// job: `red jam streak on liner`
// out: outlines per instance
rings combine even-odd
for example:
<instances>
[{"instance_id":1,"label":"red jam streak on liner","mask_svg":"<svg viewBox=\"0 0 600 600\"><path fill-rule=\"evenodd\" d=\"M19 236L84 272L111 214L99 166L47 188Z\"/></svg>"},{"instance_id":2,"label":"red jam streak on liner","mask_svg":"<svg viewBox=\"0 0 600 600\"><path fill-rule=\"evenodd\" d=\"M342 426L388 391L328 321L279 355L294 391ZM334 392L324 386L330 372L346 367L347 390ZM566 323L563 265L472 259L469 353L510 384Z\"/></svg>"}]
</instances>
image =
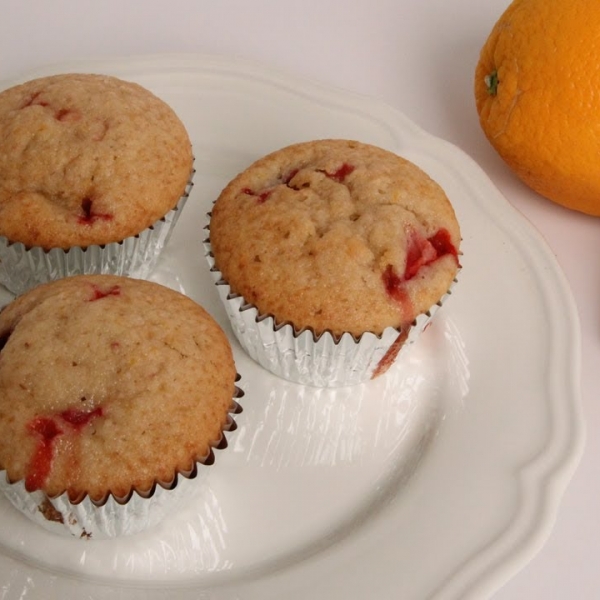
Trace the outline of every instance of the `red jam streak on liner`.
<instances>
[{"instance_id":1,"label":"red jam streak on liner","mask_svg":"<svg viewBox=\"0 0 600 600\"><path fill-rule=\"evenodd\" d=\"M102 406L90 411L84 411L77 409L68 409L53 417L37 417L28 424L29 431L38 436L38 443L29 466L29 471L25 480L25 488L30 492L40 489L44 484L51 471L53 456L53 446L55 438L65 432L57 425L57 420L63 421L77 431L79 431L92 420L103 415Z\"/></svg>"},{"instance_id":2,"label":"red jam streak on liner","mask_svg":"<svg viewBox=\"0 0 600 600\"><path fill-rule=\"evenodd\" d=\"M411 229L408 239L407 259L404 274L400 278L394 271L392 265L388 265L382 275L383 280L387 293L407 311L410 310L410 300L403 287L403 283L414 277L422 266L429 264L442 257L449 254L457 258L459 253L451 241L450 233L446 229L441 229L428 239L423 238L415 231ZM400 350L406 341L411 326L404 326L403 330L380 361L374 371L371 378L373 379L385 373L394 362Z\"/></svg>"},{"instance_id":3,"label":"red jam streak on liner","mask_svg":"<svg viewBox=\"0 0 600 600\"><path fill-rule=\"evenodd\" d=\"M87 301L96 301L105 298L109 296L119 296L121 292L121 289L119 285L115 285L103 291L98 285L93 284L92 286L93 296Z\"/></svg>"},{"instance_id":4,"label":"red jam streak on liner","mask_svg":"<svg viewBox=\"0 0 600 600\"><path fill-rule=\"evenodd\" d=\"M105 213L95 213L92 208L93 204L93 199L87 197L82 200L81 204L81 208L83 215L78 216L78 222L83 225L93 225L96 221L101 220L108 221L113 219L113 215Z\"/></svg>"},{"instance_id":5,"label":"red jam streak on liner","mask_svg":"<svg viewBox=\"0 0 600 600\"><path fill-rule=\"evenodd\" d=\"M396 339L388 349L386 353L378 363L372 374L371 379L375 379L386 372L394 362L397 356L407 339L410 330L410 326L406 326L401 332Z\"/></svg>"}]
</instances>

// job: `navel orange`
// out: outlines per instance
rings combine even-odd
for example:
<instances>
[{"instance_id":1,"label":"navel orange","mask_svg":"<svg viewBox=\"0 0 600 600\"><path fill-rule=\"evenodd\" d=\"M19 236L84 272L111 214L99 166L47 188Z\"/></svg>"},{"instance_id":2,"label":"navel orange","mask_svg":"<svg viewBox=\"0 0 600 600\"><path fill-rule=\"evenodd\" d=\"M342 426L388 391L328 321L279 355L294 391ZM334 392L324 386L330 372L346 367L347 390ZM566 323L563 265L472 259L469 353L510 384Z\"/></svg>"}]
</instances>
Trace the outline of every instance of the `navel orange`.
<instances>
[{"instance_id":1,"label":"navel orange","mask_svg":"<svg viewBox=\"0 0 600 600\"><path fill-rule=\"evenodd\" d=\"M496 23L481 51L475 74L475 96L481 127L492 145L513 171L532 189L553 201L584 213L600 216L600 0L514 0Z\"/></svg>"}]
</instances>

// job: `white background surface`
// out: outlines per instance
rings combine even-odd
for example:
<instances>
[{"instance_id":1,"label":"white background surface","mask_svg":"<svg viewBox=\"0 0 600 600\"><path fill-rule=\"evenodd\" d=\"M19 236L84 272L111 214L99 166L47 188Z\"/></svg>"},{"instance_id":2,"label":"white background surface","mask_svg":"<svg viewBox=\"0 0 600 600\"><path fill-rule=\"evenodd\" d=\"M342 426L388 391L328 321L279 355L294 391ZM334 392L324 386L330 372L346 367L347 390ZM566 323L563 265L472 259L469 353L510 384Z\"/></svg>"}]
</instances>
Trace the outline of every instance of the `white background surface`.
<instances>
[{"instance_id":1,"label":"white background surface","mask_svg":"<svg viewBox=\"0 0 600 600\"><path fill-rule=\"evenodd\" d=\"M600 598L600 570L597 566L600 535L598 514L600 451L594 431L600 424L600 408L596 401L600 370L595 366L600 357L600 273L595 264L600 251L599 220L559 208L528 190L510 173L486 141L479 127L473 97L473 75L479 51L495 21L508 4L508 0L354 0L350 3L337 0L268 2L264 0L204 0L68 2L13 2L0 0L0 79L24 76L28 71L52 63L82 58L96 58L171 52L198 52L244 57L303 76L386 101L428 131L459 146L479 163L510 202L525 214L543 234L561 264L572 287L580 313L583 344L583 400L588 432L585 454L566 493L553 532L543 549L520 573L494 596L494 600Z\"/></svg>"}]
</instances>

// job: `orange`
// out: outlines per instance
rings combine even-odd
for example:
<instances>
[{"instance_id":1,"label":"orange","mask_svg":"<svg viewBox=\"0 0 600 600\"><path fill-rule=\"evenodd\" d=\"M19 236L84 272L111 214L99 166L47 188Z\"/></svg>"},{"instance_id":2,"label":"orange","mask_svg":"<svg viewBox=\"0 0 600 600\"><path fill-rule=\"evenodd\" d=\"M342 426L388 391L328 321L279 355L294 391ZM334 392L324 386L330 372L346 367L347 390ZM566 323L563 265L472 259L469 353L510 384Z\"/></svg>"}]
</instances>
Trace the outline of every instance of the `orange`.
<instances>
[{"instance_id":1,"label":"orange","mask_svg":"<svg viewBox=\"0 0 600 600\"><path fill-rule=\"evenodd\" d=\"M481 126L488 140L511 169L533 190L555 202L579 211L600 216L600 0L514 0L496 23L481 51L475 74L475 98Z\"/></svg>"}]
</instances>

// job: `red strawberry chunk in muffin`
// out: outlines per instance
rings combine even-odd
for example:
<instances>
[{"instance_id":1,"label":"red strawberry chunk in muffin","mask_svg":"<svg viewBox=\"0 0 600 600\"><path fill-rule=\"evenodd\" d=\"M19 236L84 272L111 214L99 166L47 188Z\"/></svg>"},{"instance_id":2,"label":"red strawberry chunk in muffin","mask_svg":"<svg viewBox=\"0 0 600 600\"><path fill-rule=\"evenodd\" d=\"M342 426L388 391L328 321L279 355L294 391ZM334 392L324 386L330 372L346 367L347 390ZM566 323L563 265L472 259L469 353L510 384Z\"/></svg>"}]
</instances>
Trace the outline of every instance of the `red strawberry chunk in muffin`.
<instances>
[{"instance_id":1,"label":"red strawberry chunk in muffin","mask_svg":"<svg viewBox=\"0 0 600 600\"><path fill-rule=\"evenodd\" d=\"M395 272L392 265L388 265L382 275L383 282L387 293L396 301L401 302L405 299L406 295L402 287L405 280L398 276Z\"/></svg>"},{"instance_id":2,"label":"red strawberry chunk in muffin","mask_svg":"<svg viewBox=\"0 0 600 600\"><path fill-rule=\"evenodd\" d=\"M99 213L93 211L93 199L88 197L87 197L82 200L81 205L81 209L84 213L78 217L78 222L83 225L93 225L97 220L101 220L108 221L113 219L113 215L106 213Z\"/></svg>"},{"instance_id":3,"label":"red strawberry chunk in muffin","mask_svg":"<svg viewBox=\"0 0 600 600\"><path fill-rule=\"evenodd\" d=\"M408 297L403 289L403 284L416 276L422 267L430 264L444 256L451 255L457 259L458 253L451 241L449 232L442 228L429 238L425 238L413 228L408 228L407 233L407 241L406 262L403 275L399 276L394 270L392 265L388 265L382 275L383 283L388 294L398 302L405 303Z\"/></svg>"},{"instance_id":4,"label":"red strawberry chunk in muffin","mask_svg":"<svg viewBox=\"0 0 600 600\"><path fill-rule=\"evenodd\" d=\"M447 255L456 256L460 241L460 230L451 205L442 188L414 164L391 152L351 140L317 140L288 146L258 159L226 186L215 203L210 216L210 243L215 265L231 288L263 315L272 314L277 323L292 323L298 330L311 329L318 335L326 331L337 337L349 332L357 338L367 332L381 334L389 327L402 328L437 304L452 284L457 271L457 261ZM259 207L253 206L260 191L273 189L272 196Z\"/></svg>"},{"instance_id":5,"label":"red strawberry chunk in muffin","mask_svg":"<svg viewBox=\"0 0 600 600\"><path fill-rule=\"evenodd\" d=\"M61 122L68 121L76 121L81 118L81 114L76 110L65 108L59 108L54 111L53 115L56 120ZM23 109L35 106L47 107L52 108L50 102L42 99L42 91L38 91L31 96L20 108Z\"/></svg>"},{"instance_id":6,"label":"red strawberry chunk in muffin","mask_svg":"<svg viewBox=\"0 0 600 600\"><path fill-rule=\"evenodd\" d=\"M414 229L410 228L407 232L407 248L406 263L403 280L408 281L414 277L422 266L429 264L438 258L438 254L435 248L430 241L422 236Z\"/></svg>"},{"instance_id":7,"label":"red strawberry chunk in muffin","mask_svg":"<svg viewBox=\"0 0 600 600\"><path fill-rule=\"evenodd\" d=\"M31 492L41 488L48 477L52 468L52 463L54 452L53 446L56 438L66 432L58 426L57 421L62 421L68 425L76 432L80 432L84 427L94 419L103 415L102 406L89 411L71 408L51 417L37 417L28 424L28 430L38 437L38 443L29 466L28 473L25 482L26 489Z\"/></svg>"},{"instance_id":8,"label":"red strawberry chunk in muffin","mask_svg":"<svg viewBox=\"0 0 600 600\"><path fill-rule=\"evenodd\" d=\"M317 172L324 173L329 178L339 183L343 182L347 176L355 170L355 167L347 163L343 163L337 170L330 172L318 169ZM258 192L253 190L250 188L244 188L240 191L244 194L258 197L257 198L258 203L262 204L269 198L276 187L272 187ZM292 179L298 174L299 169L292 169L286 176L281 179L281 183L288 187L295 189L291 184Z\"/></svg>"},{"instance_id":9,"label":"red strawberry chunk in muffin","mask_svg":"<svg viewBox=\"0 0 600 600\"><path fill-rule=\"evenodd\" d=\"M93 295L89 300L90 302L94 301L99 300L108 296L119 296L121 292L121 289L119 285L114 285L109 288L105 290L94 284L90 287L92 287Z\"/></svg>"},{"instance_id":10,"label":"red strawberry chunk in muffin","mask_svg":"<svg viewBox=\"0 0 600 600\"><path fill-rule=\"evenodd\" d=\"M62 108L57 110L54 114L55 119L60 122L75 121L79 120L81 118L81 114L77 111L64 108Z\"/></svg>"},{"instance_id":11,"label":"red strawberry chunk in muffin","mask_svg":"<svg viewBox=\"0 0 600 600\"><path fill-rule=\"evenodd\" d=\"M103 411L102 407L98 407L93 410L88 411L72 408L66 410L60 413L60 418L68 423L77 429L81 429L92 420L103 415Z\"/></svg>"},{"instance_id":12,"label":"red strawberry chunk in muffin","mask_svg":"<svg viewBox=\"0 0 600 600\"><path fill-rule=\"evenodd\" d=\"M45 107L50 106L48 102L42 100L40 97L43 92L39 91L33 94L21 107L21 109L27 108L31 106L40 106Z\"/></svg>"},{"instance_id":13,"label":"red strawberry chunk in muffin","mask_svg":"<svg viewBox=\"0 0 600 600\"><path fill-rule=\"evenodd\" d=\"M449 232L445 229L441 229L432 236L426 239L418 232L411 227L408 232L408 241L406 264L403 280L407 281L414 277L422 267L430 264L436 260L449 254L457 258L458 254L457 250L452 243Z\"/></svg>"},{"instance_id":14,"label":"red strawberry chunk in muffin","mask_svg":"<svg viewBox=\"0 0 600 600\"><path fill-rule=\"evenodd\" d=\"M349 175L355 170L354 166L347 163L343 163L336 171L332 172L324 171L319 171L324 173L328 177L340 183L342 183L348 175Z\"/></svg>"},{"instance_id":15,"label":"red strawberry chunk in muffin","mask_svg":"<svg viewBox=\"0 0 600 600\"><path fill-rule=\"evenodd\" d=\"M258 204L263 204L269 197L272 194L273 190L271 189L260 192L255 192L248 188L243 188L242 193L253 196L256 196Z\"/></svg>"},{"instance_id":16,"label":"red strawberry chunk in muffin","mask_svg":"<svg viewBox=\"0 0 600 600\"><path fill-rule=\"evenodd\" d=\"M447 254L451 254L458 259L458 252L456 248L452 243L449 231L445 229L441 229L428 240L433 245L439 257Z\"/></svg>"},{"instance_id":17,"label":"red strawberry chunk in muffin","mask_svg":"<svg viewBox=\"0 0 600 600\"><path fill-rule=\"evenodd\" d=\"M299 169L294 169L283 179L283 183L288 187L291 181L299 171Z\"/></svg>"},{"instance_id":18,"label":"red strawberry chunk in muffin","mask_svg":"<svg viewBox=\"0 0 600 600\"><path fill-rule=\"evenodd\" d=\"M29 471L25 481L25 486L28 491L39 490L50 473L53 455L53 447L54 439L62 433L52 418L40 417L33 420L29 425L29 430L38 435L39 438L36 449L29 467Z\"/></svg>"}]
</instances>

